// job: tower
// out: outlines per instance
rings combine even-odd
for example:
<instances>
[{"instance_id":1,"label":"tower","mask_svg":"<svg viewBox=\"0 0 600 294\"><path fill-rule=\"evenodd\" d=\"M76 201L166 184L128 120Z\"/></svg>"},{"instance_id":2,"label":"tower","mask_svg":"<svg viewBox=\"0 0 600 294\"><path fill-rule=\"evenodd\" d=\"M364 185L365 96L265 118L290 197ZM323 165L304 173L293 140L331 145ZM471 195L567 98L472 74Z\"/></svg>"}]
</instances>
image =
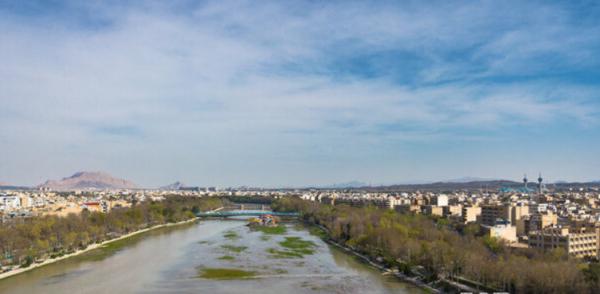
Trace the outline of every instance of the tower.
<instances>
[{"instance_id":1,"label":"tower","mask_svg":"<svg viewBox=\"0 0 600 294\"><path fill-rule=\"evenodd\" d=\"M523 180L524 185L525 189L526 192L528 189L528 181L527 176L525 173Z\"/></svg>"},{"instance_id":2,"label":"tower","mask_svg":"<svg viewBox=\"0 0 600 294\"><path fill-rule=\"evenodd\" d=\"M538 193L541 194L542 192L542 183L543 179L541 173L541 171L538 178Z\"/></svg>"}]
</instances>

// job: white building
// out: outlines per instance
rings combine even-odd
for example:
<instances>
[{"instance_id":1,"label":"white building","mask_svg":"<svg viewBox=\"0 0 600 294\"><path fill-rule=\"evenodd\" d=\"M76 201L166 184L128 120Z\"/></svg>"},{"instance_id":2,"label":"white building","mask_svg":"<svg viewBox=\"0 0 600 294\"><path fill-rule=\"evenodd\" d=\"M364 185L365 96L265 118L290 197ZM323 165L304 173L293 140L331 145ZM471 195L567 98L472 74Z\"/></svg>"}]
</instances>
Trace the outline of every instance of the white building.
<instances>
[{"instance_id":1,"label":"white building","mask_svg":"<svg viewBox=\"0 0 600 294\"><path fill-rule=\"evenodd\" d=\"M14 196L2 195L4 196L0 196L0 210L7 211L17 209L20 207L20 199L18 196Z\"/></svg>"},{"instance_id":2,"label":"white building","mask_svg":"<svg viewBox=\"0 0 600 294\"><path fill-rule=\"evenodd\" d=\"M441 194L434 197L433 202L432 204L436 206L448 206L448 196L444 194Z\"/></svg>"}]
</instances>

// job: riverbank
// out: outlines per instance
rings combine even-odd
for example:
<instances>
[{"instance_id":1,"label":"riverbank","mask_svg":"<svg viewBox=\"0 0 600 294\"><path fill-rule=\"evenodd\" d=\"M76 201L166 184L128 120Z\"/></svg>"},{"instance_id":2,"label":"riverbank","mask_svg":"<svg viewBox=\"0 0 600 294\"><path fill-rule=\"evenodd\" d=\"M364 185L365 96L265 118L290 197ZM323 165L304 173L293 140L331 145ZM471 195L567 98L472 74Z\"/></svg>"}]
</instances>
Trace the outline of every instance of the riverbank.
<instances>
[{"instance_id":1,"label":"riverbank","mask_svg":"<svg viewBox=\"0 0 600 294\"><path fill-rule=\"evenodd\" d=\"M410 276L398 271L395 271L381 263L375 261L370 257L360 253L353 249L345 245L338 243L330 238L321 238L327 243L338 248L339 249L358 258L369 265L379 270L384 273L388 273L393 275L402 281L408 283L432 293L444 293L443 289L433 287L422 281L416 276ZM477 293L479 290L459 282L446 279L442 279L442 281L462 292L466 292ZM329 237L329 233L328 229L320 225L308 223L312 226L315 226L324 232Z\"/></svg>"},{"instance_id":2,"label":"riverbank","mask_svg":"<svg viewBox=\"0 0 600 294\"><path fill-rule=\"evenodd\" d=\"M417 287L425 290L431 293L443 293L443 291L430 286L421 281L416 278L405 275L399 272L394 271L382 264L376 262L372 260L367 256L363 255L348 247L340 244L330 239L325 240L325 242L336 247L345 252L359 258L361 260L384 273L390 273L402 281L413 285Z\"/></svg>"},{"instance_id":3,"label":"riverbank","mask_svg":"<svg viewBox=\"0 0 600 294\"><path fill-rule=\"evenodd\" d=\"M4 273L0 273L0 280L16 275L41 267L50 264L76 256L80 255L87 252L100 248L114 242L121 240L153 230L161 228L175 226L189 223L197 221L199 218L196 217L188 220L174 223L168 223L154 226L129 233L116 238L104 241L103 242L90 245L86 248L81 250L78 250L72 253L64 255L60 257L52 258L47 259L39 263L32 263L29 267L23 268L17 268Z\"/></svg>"},{"instance_id":4,"label":"riverbank","mask_svg":"<svg viewBox=\"0 0 600 294\"><path fill-rule=\"evenodd\" d=\"M369 257L360 253L349 247L336 242L330 238L323 238L324 241L329 244L336 247L341 250L348 254L352 255L358 258L369 265L379 270L384 273L390 273L402 281L410 284L427 291L430 293L443 293L443 291L430 286L421 281L414 277L410 277L399 272L394 271L390 268L384 265L373 260ZM315 225L329 236L329 231L324 227L319 225Z\"/></svg>"}]
</instances>

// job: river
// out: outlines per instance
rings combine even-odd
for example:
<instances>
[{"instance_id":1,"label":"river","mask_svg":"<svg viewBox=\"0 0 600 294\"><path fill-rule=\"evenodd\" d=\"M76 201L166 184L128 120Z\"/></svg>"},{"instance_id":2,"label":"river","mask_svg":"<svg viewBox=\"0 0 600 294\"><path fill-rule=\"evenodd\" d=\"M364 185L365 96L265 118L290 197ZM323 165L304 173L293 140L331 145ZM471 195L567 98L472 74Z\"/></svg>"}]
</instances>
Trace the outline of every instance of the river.
<instances>
[{"instance_id":1,"label":"river","mask_svg":"<svg viewBox=\"0 0 600 294\"><path fill-rule=\"evenodd\" d=\"M18 275L0 281L0 293L218 293L423 293L419 289L387 276L323 242L306 228L298 224L286 224L287 232L276 234L249 229L244 220L209 220L180 226L158 229L112 244L105 248L99 249ZM221 276L230 270L251 274L243 277Z\"/></svg>"}]
</instances>

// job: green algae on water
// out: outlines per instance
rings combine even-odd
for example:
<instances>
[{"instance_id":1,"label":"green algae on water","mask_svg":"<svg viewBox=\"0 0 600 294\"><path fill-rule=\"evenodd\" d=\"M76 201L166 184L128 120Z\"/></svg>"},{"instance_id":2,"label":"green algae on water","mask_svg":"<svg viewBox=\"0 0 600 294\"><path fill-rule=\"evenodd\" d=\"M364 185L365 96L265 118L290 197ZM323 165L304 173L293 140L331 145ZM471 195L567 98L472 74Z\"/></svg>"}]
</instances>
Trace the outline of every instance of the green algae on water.
<instances>
[{"instance_id":1,"label":"green algae on water","mask_svg":"<svg viewBox=\"0 0 600 294\"><path fill-rule=\"evenodd\" d=\"M286 237L284 241L278 243L286 249L280 250L273 248L267 249L267 253L271 254L271 258L301 258L305 255L309 255L314 254L316 245L314 242L301 239L300 237Z\"/></svg>"},{"instance_id":2,"label":"green algae on water","mask_svg":"<svg viewBox=\"0 0 600 294\"><path fill-rule=\"evenodd\" d=\"M225 238L229 240L236 240L240 238L240 237L236 232L232 231L228 231L222 236Z\"/></svg>"},{"instance_id":3,"label":"green algae on water","mask_svg":"<svg viewBox=\"0 0 600 294\"><path fill-rule=\"evenodd\" d=\"M259 231L260 231L265 234L272 235L282 235L287 233L287 228L283 225L279 225L274 227L262 226L255 226L254 228Z\"/></svg>"},{"instance_id":4,"label":"green algae on water","mask_svg":"<svg viewBox=\"0 0 600 294\"><path fill-rule=\"evenodd\" d=\"M272 258L284 259L293 258L302 258L303 254L288 250L278 250L274 248L269 248L265 251L270 254Z\"/></svg>"},{"instance_id":5,"label":"green algae on water","mask_svg":"<svg viewBox=\"0 0 600 294\"><path fill-rule=\"evenodd\" d=\"M223 249L237 253L239 253L246 250L249 247L243 246L226 245L222 245L221 248L223 248Z\"/></svg>"},{"instance_id":6,"label":"green algae on water","mask_svg":"<svg viewBox=\"0 0 600 294\"><path fill-rule=\"evenodd\" d=\"M227 255L225 255L218 258L220 260L225 260L230 261L235 260L235 257L233 256Z\"/></svg>"},{"instance_id":7,"label":"green algae on water","mask_svg":"<svg viewBox=\"0 0 600 294\"><path fill-rule=\"evenodd\" d=\"M290 249L295 251L304 252L304 254L311 254L315 251L311 249L317 245L314 242L301 239L300 237L287 237L286 236L285 241L279 242L279 243L282 247Z\"/></svg>"},{"instance_id":8,"label":"green algae on water","mask_svg":"<svg viewBox=\"0 0 600 294\"><path fill-rule=\"evenodd\" d=\"M243 279L247 279L252 278L256 276L256 272L252 271L247 271L238 269L224 268L199 268L198 271L198 277L208 279L224 280Z\"/></svg>"}]
</instances>

